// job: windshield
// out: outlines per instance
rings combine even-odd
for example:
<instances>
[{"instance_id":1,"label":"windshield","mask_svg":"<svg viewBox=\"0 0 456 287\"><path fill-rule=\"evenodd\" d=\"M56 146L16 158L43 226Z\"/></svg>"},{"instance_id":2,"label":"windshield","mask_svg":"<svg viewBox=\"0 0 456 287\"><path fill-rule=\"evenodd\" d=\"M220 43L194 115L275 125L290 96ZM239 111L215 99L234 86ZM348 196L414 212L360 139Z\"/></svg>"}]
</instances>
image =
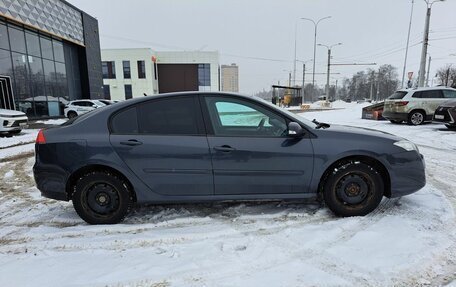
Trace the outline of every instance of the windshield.
<instances>
[{"instance_id":1,"label":"windshield","mask_svg":"<svg viewBox=\"0 0 456 287\"><path fill-rule=\"evenodd\" d=\"M404 96L408 93L404 91L396 91L395 93L388 97L388 99L392 100L396 99L400 99L404 98Z\"/></svg>"},{"instance_id":2,"label":"windshield","mask_svg":"<svg viewBox=\"0 0 456 287\"><path fill-rule=\"evenodd\" d=\"M268 101L256 96L253 96L253 98L254 98L261 101L269 106L274 108L275 109L280 109L280 111L284 113L291 118L303 123L310 128L314 128L318 125L317 124L303 117L297 115L285 109L282 109L277 106L273 104Z\"/></svg>"}]
</instances>

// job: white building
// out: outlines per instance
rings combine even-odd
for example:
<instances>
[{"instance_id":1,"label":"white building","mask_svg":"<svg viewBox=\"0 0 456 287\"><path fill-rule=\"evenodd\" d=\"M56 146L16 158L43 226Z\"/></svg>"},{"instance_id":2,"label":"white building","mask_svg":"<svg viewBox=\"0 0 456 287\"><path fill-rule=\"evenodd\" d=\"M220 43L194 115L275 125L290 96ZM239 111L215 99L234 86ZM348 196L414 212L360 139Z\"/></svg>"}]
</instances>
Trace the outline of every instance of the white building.
<instances>
[{"instance_id":1,"label":"white building","mask_svg":"<svg viewBox=\"0 0 456 287\"><path fill-rule=\"evenodd\" d=\"M230 65L222 65L221 68L221 90L223 91L230 92L234 92L238 93L239 91L239 67L235 64L234 63Z\"/></svg>"},{"instance_id":2,"label":"white building","mask_svg":"<svg viewBox=\"0 0 456 287\"><path fill-rule=\"evenodd\" d=\"M160 93L182 91L219 91L219 56L218 52L205 52L193 51L171 52L158 52L147 48L142 49L103 49L101 52L102 57L104 93L106 98L110 98L113 100L122 100L134 97L140 97L145 94L152 95Z\"/></svg>"}]
</instances>

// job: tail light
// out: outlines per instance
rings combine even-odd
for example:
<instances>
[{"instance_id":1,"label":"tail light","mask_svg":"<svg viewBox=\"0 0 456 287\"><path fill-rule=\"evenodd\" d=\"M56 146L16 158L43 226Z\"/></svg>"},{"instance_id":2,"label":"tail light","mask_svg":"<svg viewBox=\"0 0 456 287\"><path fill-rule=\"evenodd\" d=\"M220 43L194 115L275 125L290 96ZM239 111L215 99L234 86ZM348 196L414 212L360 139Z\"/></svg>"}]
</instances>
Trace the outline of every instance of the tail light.
<instances>
[{"instance_id":1,"label":"tail light","mask_svg":"<svg viewBox=\"0 0 456 287\"><path fill-rule=\"evenodd\" d=\"M394 105L397 106L405 106L410 102L406 101L397 101L399 102L395 102Z\"/></svg>"},{"instance_id":2,"label":"tail light","mask_svg":"<svg viewBox=\"0 0 456 287\"><path fill-rule=\"evenodd\" d=\"M35 143L38 144L46 144L46 140L44 135L43 130L40 130L37 136L36 141Z\"/></svg>"}]
</instances>

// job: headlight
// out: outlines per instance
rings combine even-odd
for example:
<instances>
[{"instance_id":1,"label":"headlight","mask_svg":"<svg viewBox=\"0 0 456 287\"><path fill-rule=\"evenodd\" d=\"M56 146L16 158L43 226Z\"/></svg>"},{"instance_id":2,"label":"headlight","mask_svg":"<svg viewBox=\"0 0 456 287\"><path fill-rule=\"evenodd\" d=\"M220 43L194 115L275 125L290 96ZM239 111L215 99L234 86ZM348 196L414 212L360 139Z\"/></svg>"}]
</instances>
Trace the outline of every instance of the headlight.
<instances>
[{"instance_id":1,"label":"headlight","mask_svg":"<svg viewBox=\"0 0 456 287\"><path fill-rule=\"evenodd\" d=\"M419 152L419 150L417 146L413 143L409 141L405 140L400 140L402 141L395 142L394 145L395 145L402 148L407 151L415 151Z\"/></svg>"}]
</instances>

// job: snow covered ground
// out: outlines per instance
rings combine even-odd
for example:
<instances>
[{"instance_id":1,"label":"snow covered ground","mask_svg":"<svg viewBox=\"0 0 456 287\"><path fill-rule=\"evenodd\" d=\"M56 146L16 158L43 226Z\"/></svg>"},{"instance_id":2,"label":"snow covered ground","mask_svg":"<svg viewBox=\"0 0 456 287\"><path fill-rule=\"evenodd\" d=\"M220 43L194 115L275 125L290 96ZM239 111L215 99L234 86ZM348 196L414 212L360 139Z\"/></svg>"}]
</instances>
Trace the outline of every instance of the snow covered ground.
<instances>
[{"instance_id":1,"label":"snow covered ground","mask_svg":"<svg viewBox=\"0 0 456 287\"><path fill-rule=\"evenodd\" d=\"M0 162L0 286L361 286L389 286L444 285L456 279L456 226L454 210L456 203L456 133L448 131L441 125L429 124L417 127L364 120L360 120L362 104L346 104L339 110L302 113L304 117L326 122L373 128L397 134L417 143L427 162L427 186L417 193L400 199L384 199L377 210L365 217L347 218L336 218L328 210L313 203L294 202L240 203L165 205L136 208L123 224L112 226L88 226L76 215L71 204L42 198L34 185L31 170L34 159L29 153L14 153L14 144L0 150L9 155L16 155L15 159ZM1 147L5 138L0 138Z\"/></svg>"}]
</instances>

